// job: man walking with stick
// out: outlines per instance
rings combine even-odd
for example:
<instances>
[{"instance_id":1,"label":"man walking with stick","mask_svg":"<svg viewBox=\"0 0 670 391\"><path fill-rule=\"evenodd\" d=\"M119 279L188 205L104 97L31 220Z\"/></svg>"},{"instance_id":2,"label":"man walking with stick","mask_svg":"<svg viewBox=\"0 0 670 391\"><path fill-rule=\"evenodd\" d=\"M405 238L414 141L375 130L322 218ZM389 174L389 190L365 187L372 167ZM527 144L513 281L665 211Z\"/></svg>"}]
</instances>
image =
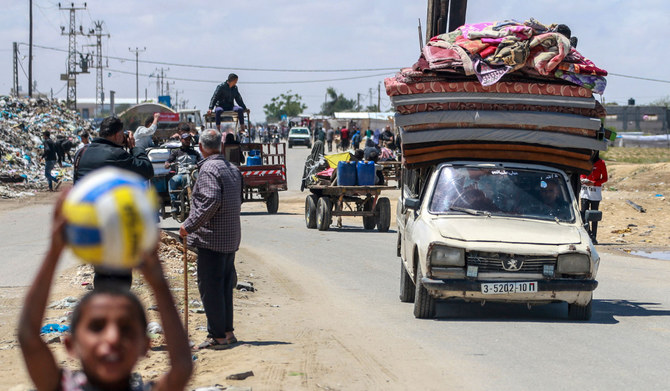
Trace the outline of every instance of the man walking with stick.
<instances>
[{"instance_id":1,"label":"man walking with stick","mask_svg":"<svg viewBox=\"0 0 670 391\"><path fill-rule=\"evenodd\" d=\"M188 244L197 248L198 256L197 262L198 286L207 318L208 338L197 349L221 349L237 342L233 326L233 291L237 283L237 277L234 264L235 254L239 247L241 236L240 214L242 195L242 177L238 168L226 160L221 153L221 133L214 129L209 129L200 134L199 147L204 159L198 163L199 173L192 195L190 215L180 228L180 236L188 236Z\"/></svg>"}]
</instances>

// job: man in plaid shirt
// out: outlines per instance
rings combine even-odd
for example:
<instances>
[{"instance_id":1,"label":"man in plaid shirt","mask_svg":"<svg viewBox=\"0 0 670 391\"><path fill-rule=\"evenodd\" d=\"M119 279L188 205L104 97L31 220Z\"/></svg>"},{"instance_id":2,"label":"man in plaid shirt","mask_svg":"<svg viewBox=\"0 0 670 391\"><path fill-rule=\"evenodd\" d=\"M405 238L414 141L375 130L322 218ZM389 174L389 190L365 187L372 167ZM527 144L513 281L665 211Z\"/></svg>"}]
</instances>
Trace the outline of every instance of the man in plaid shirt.
<instances>
[{"instance_id":1,"label":"man in plaid shirt","mask_svg":"<svg viewBox=\"0 0 670 391\"><path fill-rule=\"evenodd\" d=\"M198 163L199 172L192 194L190 215L180 228L181 237L188 235L188 244L197 248L198 252L197 268L198 272L198 286L207 319L209 336L198 348L221 348L237 342L233 332L233 290L238 282L234 264L235 254L239 247L241 237L240 214L242 195L242 176L238 168L226 160L221 153L221 133L214 129L209 129L202 134L199 141L199 147L204 159Z\"/></svg>"}]
</instances>

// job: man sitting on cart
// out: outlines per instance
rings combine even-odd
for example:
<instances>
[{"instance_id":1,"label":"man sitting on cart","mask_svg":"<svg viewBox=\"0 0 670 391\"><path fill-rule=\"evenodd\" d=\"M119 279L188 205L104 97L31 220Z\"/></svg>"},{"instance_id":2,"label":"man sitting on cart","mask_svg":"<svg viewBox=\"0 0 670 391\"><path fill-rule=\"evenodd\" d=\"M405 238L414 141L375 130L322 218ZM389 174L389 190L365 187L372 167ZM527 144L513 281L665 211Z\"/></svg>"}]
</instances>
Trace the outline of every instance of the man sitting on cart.
<instances>
[{"instance_id":1,"label":"man sitting on cart","mask_svg":"<svg viewBox=\"0 0 670 391\"><path fill-rule=\"evenodd\" d=\"M216 126L219 131L221 130L221 116L224 111L236 111L238 118L238 122L240 126L240 130L244 131L244 112L249 112L249 110L244 103L237 87L238 77L236 74L232 73L228 76L227 81L218 85L211 99L207 115L211 115L212 110L214 109Z\"/></svg>"},{"instance_id":2,"label":"man sitting on cart","mask_svg":"<svg viewBox=\"0 0 670 391\"><path fill-rule=\"evenodd\" d=\"M165 163L165 168L169 168L173 164L177 165L176 174L169 180L168 185L169 193L173 212L178 213L179 208L178 197L178 190L182 189L187 182L186 176L190 174L190 169L196 165L201 159L200 155L191 145L192 137L189 132L185 132L180 135L181 143L181 147L173 150Z\"/></svg>"}]
</instances>

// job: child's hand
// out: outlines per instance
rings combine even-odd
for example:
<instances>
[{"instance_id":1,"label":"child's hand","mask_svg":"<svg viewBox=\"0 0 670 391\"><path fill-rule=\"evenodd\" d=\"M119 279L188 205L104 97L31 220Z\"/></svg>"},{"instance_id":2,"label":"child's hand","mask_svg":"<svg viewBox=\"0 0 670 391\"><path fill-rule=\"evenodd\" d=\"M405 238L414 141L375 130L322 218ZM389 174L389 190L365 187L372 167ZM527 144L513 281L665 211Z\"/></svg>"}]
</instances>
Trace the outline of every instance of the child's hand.
<instances>
[{"instance_id":1,"label":"child's hand","mask_svg":"<svg viewBox=\"0 0 670 391\"><path fill-rule=\"evenodd\" d=\"M54 209L54 213L52 221L51 248L57 252L61 252L65 246L66 243L65 238L65 219L62 212L63 204L66 197L69 192L69 188L61 193L57 201Z\"/></svg>"}]
</instances>

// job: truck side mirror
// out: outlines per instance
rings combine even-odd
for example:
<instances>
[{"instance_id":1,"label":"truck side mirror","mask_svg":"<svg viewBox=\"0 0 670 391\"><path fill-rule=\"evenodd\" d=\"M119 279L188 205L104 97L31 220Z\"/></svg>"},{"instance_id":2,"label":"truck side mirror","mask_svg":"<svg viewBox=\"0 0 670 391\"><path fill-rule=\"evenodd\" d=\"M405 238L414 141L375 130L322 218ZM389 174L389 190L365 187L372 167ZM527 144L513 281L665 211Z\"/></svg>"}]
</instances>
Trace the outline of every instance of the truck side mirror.
<instances>
[{"instance_id":1,"label":"truck side mirror","mask_svg":"<svg viewBox=\"0 0 670 391\"><path fill-rule=\"evenodd\" d=\"M597 222L602 220L602 211L596 210L589 210L585 211L585 218L586 222Z\"/></svg>"},{"instance_id":2,"label":"truck side mirror","mask_svg":"<svg viewBox=\"0 0 670 391\"><path fill-rule=\"evenodd\" d=\"M419 199L415 198L404 198L403 200L403 204L405 208L416 211L420 208L421 203Z\"/></svg>"}]
</instances>

